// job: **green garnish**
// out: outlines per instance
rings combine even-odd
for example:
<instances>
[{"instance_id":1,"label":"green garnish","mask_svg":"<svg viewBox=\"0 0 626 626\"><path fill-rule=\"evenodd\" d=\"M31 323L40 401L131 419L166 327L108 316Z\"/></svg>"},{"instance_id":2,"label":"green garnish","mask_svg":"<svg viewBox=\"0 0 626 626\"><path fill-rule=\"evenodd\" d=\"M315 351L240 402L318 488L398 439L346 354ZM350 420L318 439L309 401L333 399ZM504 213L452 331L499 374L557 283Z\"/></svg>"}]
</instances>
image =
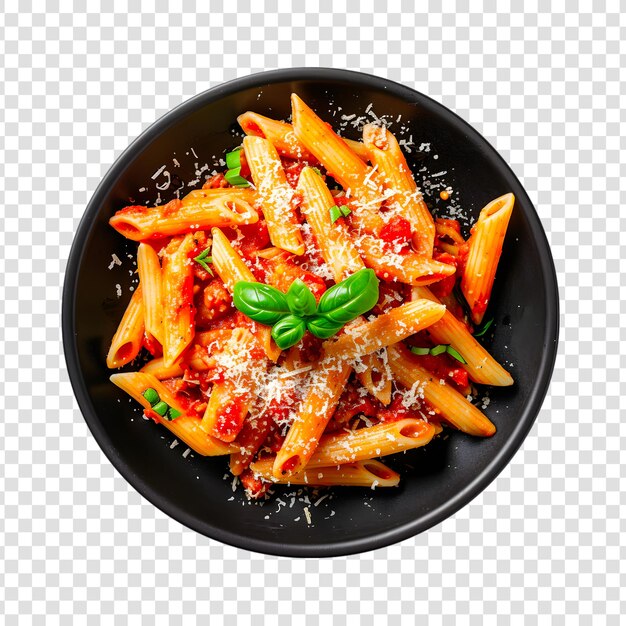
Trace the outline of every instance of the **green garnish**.
<instances>
[{"instance_id":1,"label":"green garnish","mask_svg":"<svg viewBox=\"0 0 626 626\"><path fill-rule=\"evenodd\" d=\"M158 403L152 406L152 410L156 413L162 417L164 417L168 411L169 410L169 406L166 402L162 401L159 401Z\"/></svg>"},{"instance_id":2,"label":"green garnish","mask_svg":"<svg viewBox=\"0 0 626 626\"><path fill-rule=\"evenodd\" d=\"M494 318L493 318L488 321L480 328L475 332L473 336L476 337L481 337L485 335L494 322Z\"/></svg>"},{"instance_id":3,"label":"green garnish","mask_svg":"<svg viewBox=\"0 0 626 626\"><path fill-rule=\"evenodd\" d=\"M446 353L461 363L466 365L466 362L462 355L453 347L447 344L439 344L431 348L411 346L409 349L414 354L420 356L430 355L437 356Z\"/></svg>"},{"instance_id":4,"label":"green garnish","mask_svg":"<svg viewBox=\"0 0 626 626\"><path fill-rule=\"evenodd\" d=\"M339 207L335 205L331 207L330 207L329 211L330 211L331 222L334 223L340 218L342 217L342 213Z\"/></svg>"},{"instance_id":5,"label":"green garnish","mask_svg":"<svg viewBox=\"0 0 626 626\"><path fill-rule=\"evenodd\" d=\"M171 421L182 415L181 411L169 406L167 403L161 400L157 391L153 388L148 388L141 394L151 406L152 410L160 416L165 418Z\"/></svg>"},{"instance_id":6,"label":"green garnish","mask_svg":"<svg viewBox=\"0 0 626 626\"><path fill-rule=\"evenodd\" d=\"M334 335L347 323L371 309L378 300L378 280L373 270L364 268L327 290L316 305L315 298L305 283L300 280L294 281L286 294L271 286L260 283L241 281L235 284L233 295L233 303L237 309L255 321L268 326L273 326L272 335L280 349L285 349L299 342L307 329L318 338L326 339Z\"/></svg>"},{"instance_id":7,"label":"green garnish","mask_svg":"<svg viewBox=\"0 0 626 626\"><path fill-rule=\"evenodd\" d=\"M347 206L343 205L340 207L339 208L343 217L346 217L351 214L351 211Z\"/></svg>"},{"instance_id":8,"label":"green garnish","mask_svg":"<svg viewBox=\"0 0 626 626\"><path fill-rule=\"evenodd\" d=\"M213 272L207 264L208 263L212 263L212 257L209 255L211 247L206 248L201 254L195 257L194 260L199 264L212 276L214 275Z\"/></svg>"},{"instance_id":9,"label":"green garnish","mask_svg":"<svg viewBox=\"0 0 626 626\"><path fill-rule=\"evenodd\" d=\"M410 350L413 354L420 356L424 356L429 354L430 352L430 348L424 347L420 347L412 346L411 345Z\"/></svg>"},{"instance_id":10,"label":"green garnish","mask_svg":"<svg viewBox=\"0 0 626 626\"><path fill-rule=\"evenodd\" d=\"M228 183L235 187L249 187L250 183L244 178L240 175L241 167L236 167L227 171L224 176Z\"/></svg>"},{"instance_id":11,"label":"green garnish","mask_svg":"<svg viewBox=\"0 0 626 626\"><path fill-rule=\"evenodd\" d=\"M311 168L315 173L321 177L322 175L321 171L316 167L311 167Z\"/></svg>"},{"instance_id":12,"label":"green garnish","mask_svg":"<svg viewBox=\"0 0 626 626\"><path fill-rule=\"evenodd\" d=\"M143 396L152 407L160 401L158 392L152 388L148 388L143 392Z\"/></svg>"},{"instance_id":13,"label":"green garnish","mask_svg":"<svg viewBox=\"0 0 626 626\"><path fill-rule=\"evenodd\" d=\"M225 158L226 164L227 169L235 169L241 167L241 152L242 148L241 146L226 154Z\"/></svg>"},{"instance_id":14,"label":"green garnish","mask_svg":"<svg viewBox=\"0 0 626 626\"><path fill-rule=\"evenodd\" d=\"M448 345L446 349L446 352L452 357L458 361L463 364L466 364L466 361L460 353L454 348L450 345Z\"/></svg>"}]
</instances>

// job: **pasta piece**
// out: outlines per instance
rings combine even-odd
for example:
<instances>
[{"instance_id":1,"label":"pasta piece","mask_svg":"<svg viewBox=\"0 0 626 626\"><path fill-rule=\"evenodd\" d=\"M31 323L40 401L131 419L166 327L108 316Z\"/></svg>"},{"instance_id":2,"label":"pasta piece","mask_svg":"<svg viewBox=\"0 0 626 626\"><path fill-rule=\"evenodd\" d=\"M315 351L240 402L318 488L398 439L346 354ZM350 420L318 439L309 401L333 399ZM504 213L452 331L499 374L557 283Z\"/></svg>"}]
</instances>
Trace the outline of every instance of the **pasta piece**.
<instances>
[{"instance_id":1,"label":"pasta piece","mask_svg":"<svg viewBox=\"0 0 626 626\"><path fill-rule=\"evenodd\" d=\"M299 472L306 464L315 451L320 438L334 412L352 369L347 362L329 358L321 360L311 374L309 381L309 388L299 408L293 423L282 446L277 455L274 465L273 473L278 478Z\"/></svg>"},{"instance_id":2,"label":"pasta piece","mask_svg":"<svg viewBox=\"0 0 626 626\"><path fill-rule=\"evenodd\" d=\"M146 409L150 409L151 405L142 395L146 389L151 388L157 392L161 400L165 402L171 407L181 412L180 416L171 421L161 417L152 411L152 417L167 428L178 438L200 455L205 456L216 456L228 454L233 451L235 447L212 438L200 428L200 418L191 415L187 415L182 406L168 388L153 376L142 372L113 374L110 378L112 382L132 397Z\"/></svg>"},{"instance_id":3,"label":"pasta piece","mask_svg":"<svg viewBox=\"0 0 626 626\"><path fill-rule=\"evenodd\" d=\"M144 336L144 311L142 289L141 283L136 288L113 338L107 356L106 363L108 368L112 369L121 367L134 360L141 350Z\"/></svg>"},{"instance_id":4,"label":"pasta piece","mask_svg":"<svg viewBox=\"0 0 626 626\"><path fill-rule=\"evenodd\" d=\"M382 457L407 450L424 446L430 442L438 429L432 424L422 419L406 418L393 422L382 422L373 426L350 431L345 430L322 437L315 452L306 465L306 469L339 465L372 459L376 457Z\"/></svg>"},{"instance_id":5,"label":"pasta piece","mask_svg":"<svg viewBox=\"0 0 626 626\"><path fill-rule=\"evenodd\" d=\"M477 221L472 228L469 244L469 250L467 260L461 282L461 289L470 307L473 322L477 324L481 323L491 295L497 267L499 261L506 232L513 208L515 199L513 194L509 193L494 200L482 209Z\"/></svg>"},{"instance_id":6,"label":"pasta piece","mask_svg":"<svg viewBox=\"0 0 626 626\"><path fill-rule=\"evenodd\" d=\"M266 139L249 136L244 139L243 143L246 159L248 164L261 201L271 241L273 245L298 255L303 255L305 248L296 214L291 204L294 195L294 191L287 181L278 153L272 144Z\"/></svg>"},{"instance_id":7,"label":"pasta piece","mask_svg":"<svg viewBox=\"0 0 626 626\"><path fill-rule=\"evenodd\" d=\"M183 376L185 371L183 365L187 365L192 370L198 372L211 370L216 368L217 364L216 359L208 353L207 349L201 345L195 345L173 364L166 367L162 357L153 359L144 365L140 371L151 374L160 380Z\"/></svg>"},{"instance_id":8,"label":"pasta piece","mask_svg":"<svg viewBox=\"0 0 626 626\"><path fill-rule=\"evenodd\" d=\"M316 468L312 470L307 467L302 471L287 476L277 477L272 473L272 466L273 458L256 461L250 465L255 477L268 481L285 484L297 484L313 486L359 486L373 488L380 487L391 487L399 485L400 475L379 461L373 460L362 461L333 467Z\"/></svg>"},{"instance_id":9,"label":"pasta piece","mask_svg":"<svg viewBox=\"0 0 626 626\"><path fill-rule=\"evenodd\" d=\"M435 229L438 240L438 245L443 251L453 255L454 256L458 256L460 251L460 246L466 243L460 232L460 229L456 220L441 218L437 218L435 221Z\"/></svg>"},{"instance_id":10,"label":"pasta piece","mask_svg":"<svg viewBox=\"0 0 626 626\"><path fill-rule=\"evenodd\" d=\"M324 181L311 167L305 167L301 173L296 191L302 195L302 203L301 207L306 220L310 226L321 254L333 273L335 282L340 282L365 266L344 225L338 222L333 225L330 214L330 208L335 205L335 201Z\"/></svg>"},{"instance_id":11,"label":"pasta piece","mask_svg":"<svg viewBox=\"0 0 626 626\"><path fill-rule=\"evenodd\" d=\"M404 304L385 313L368 322L354 324L348 328L344 328L344 333L334 339L329 340L324 343L324 351L327 356L350 360L358 358L394 344L432 325L442 317L445 311L445 306L423 299Z\"/></svg>"},{"instance_id":12,"label":"pasta piece","mask_svg":"<svg viewBox=\"0 0 626 626\"><path fill-rule=\"evenodd\" d=\"M163 311L163 360L166 367L173 365L183 351L191 342L195 333L194 320L193 293L193 267L189 255L195 249L194 236L190 232L180 243L174 238L167 247L163 259L162 273Z\"/></svg>"},{"instance_id":13,"label":"pasta piece","mask_svg":"<svg viewBox=\"0 0 626 626\"><path fill-rule=\"evenodd\" d=\"M162 345L163 341L162 310L162 283L161 268L157 252L149 244L139 243L137 257L137 265L140 282L142 286L144 311L145 331L153 337Z\"/></svg>"},{"instance_id":14,"label":"pasta piece","mask_svg":"<svg viewBox=\"0 0 626 626\"><path fill-rule=\"evenodd\" d=\"M435 225L431 214L416 184L410 169L394 135L384 127L368 124L363 128L363 135L364 143L367 147L372 164L378 168L379 179L392 194L387 199L388 204L397 206L401 215L411 223L413 238L413 246L416 252L428 258L432 258L435 233Z\"/></svg>"},{"instance_id":15,"label":"pasta piece","mask_svg":"<svg viewBox=\"0 0 626 626\"><path fill-rule=\"evenodd\" d=\"M355 240L360 253L365 262L366 266L372 268L380 278L389 282L396 281L416 286L429 285L455 273L456 267L414 253L400 254L386 250L384 241L368 235L362 235Z\"/></svg>"},{"instance_id":16,"label":"pasta piece","mask_svg":"<svg viewBox=\"0 0 626 626\"><path fill-rule=\"evenodd\" d=\"M297 138L291 124L271 119L257 113L249 111L236 118L244 132L248 135L267 138L277 150L280 155L293 159L303 160L309 162L315 162L315 158L302 144ZM355 154L365 161L369 159L368 150L362 142L342 138Z\"/></svg>"},{"instance_id":17,"label":"pasta piece","mask_svg":"<svg viewBox=\"0 0 626 626\"><path fill-rule=\"evenodd\" d=\"M218 360L218 364L223 367L223 376L218 382L214 383L208 405L203 417L201 426L206 432L223 441L230 442L234 441L242 428L253 399L254 378L256 370L250 361L252 351L257 341L248 329L242 328L236 328L233 332Z\"/></svg>"},{"instance_id":18,"label":"pasta piece","mask_svg":"<svg viewBox=\"0 0 626 626\"><path fill-rule=\"evenodd\" d=\"M430 372L418 365L417 361L406 347L399 343L388 349L389 363L395 377L404 387L413 390L427 401L435 410L438 416L453 426L466 433L472 435L484 437L492 436L496 430L494 424L477 408L473 405L462 395L446 383L433 376Z\"/></svg>"},{"instance_id":19,"label":"pasta piece","mask_svg":"<svg viewBox=\"0 0 626 626\"><path fill-rule=\"evenodd\" d=\"M365 369L362 372L361 369L355 370L357 378L370 394L381 402L385 406L391 402L392 386L392 378L391 373L386 363L386 351L383 351L384 358L375 353L373 353L360 357L360 361Z\"/></svg>"},{"instance_id":20,"label":"pasta piece","mask_svg":"<svg viewBox=\"0 0 626 626\"><path fill-rule=\"evenodd\" d=\"M427 329L435 344L449 344L459 352L466 362L463 366L467 371L471 379L477 383L498 386L509 386L513 384L513 380L511 376L484 348L471 334L465 325L454 316L450 311L446 310L442 318ZM440 302L427 287L414 287L412 291L412 298L425 298L434 302Z\"/></svg>"},{"instance_id":21,"label":"pasta piece","mask_svg":"<svg viewBox=\"0 0 626 626\"><path fill-rule=\"evenodd\" d=\"M109 221L110 225L125 237L137 241L141 241L155 237L162 237L182 234L192 230L198 230L219 227L233 226L256 223L260 217L254 207L256 195L252 189L215 188L196 190L191 192L181 200L173 200L167 204L151 208L144 206L129 206L117 212Z\"/></svg>"},{"instance_id":22,"label":"pasta piece","mask_svg":"<svg viewBox=\"0 0 626 626\"><path fill-rule=\"evenodd\" d=\"M212 250L213 268L221 279L228 290L232 294L234 289L234 285L239 281L257 282L254 276L241 257L235 250L221 230L216 228L212 230L213 243ZM251 331L270 360L276 362L282 352L271 337L271 328L251 321Z\"/></svg>"},{"instance_id":23,"label":"pasta piece","mask_svg":"<svg viewBox=\"0 0 626 626\"><path fill-rule=\"evenodd\" d=\"M291 94L293 126L298 139L322 164L333 178L339 182L349 196L355 199L354 208L354 216L362 227L368 232L378 234L385 223L379 214L379 209L384 199L381 195L374 171L359 158L344 141L295 94Z\"/></svg>"}]
</instances>

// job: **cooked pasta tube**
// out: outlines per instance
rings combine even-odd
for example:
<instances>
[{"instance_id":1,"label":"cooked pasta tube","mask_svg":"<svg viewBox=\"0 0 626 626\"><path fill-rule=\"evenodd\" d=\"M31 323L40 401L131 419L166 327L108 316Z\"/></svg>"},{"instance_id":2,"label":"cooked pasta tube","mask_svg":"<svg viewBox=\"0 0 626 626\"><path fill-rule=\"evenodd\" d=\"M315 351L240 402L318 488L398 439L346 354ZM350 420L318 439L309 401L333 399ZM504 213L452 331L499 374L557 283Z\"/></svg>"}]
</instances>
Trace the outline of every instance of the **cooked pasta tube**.
<instances>
[{"instance_id":1,"label":"cooked pasta tube","mask_svg":"<svg viewBox=\"0 0 626 626\"><path fill-rule=\"evenodd\" d=\"M162 284L161 267L157 253L153 247L141 242L138 247L137 258L137 265L140 282L142 286L144 311L145 331L151 335L162 345L163 341L162 310Z\"/></svg>"},{"instance_id":2,"label":"cooked pasta tube","mask_svg":"<svg viewBox=\"0 0 626 626\"><path fill-rule=\"evenodd\" d=\"M163 360L166 367L172 366L192 340L195 332L193 298L193 269L189 256L195 246L193 234L189 233L179 242L173 239L167 247L163 259L162 273L163 313Z\"/></svg>"},{"instance_id":3,"label":"cooked pasta tube","mask_svg":"<svg viewBox=\"0 0 626 626\"><path fill-rule=\"evenodd\" d=\"M368 235L360 235L355 241L366 266L372 268L381 279L388 281L396 281L416 286L429 285L455 273L456 269L453 265L448 265L415 253L399 254L386 249L383 241Z\"/></svg>"},{"instance_id":4,"label":"cooked pasta tube","mask_svg":"<svg viewBox=\"0 0 626 626\"><path fill-rule=\"evenodd\" d=\"M407 388L413 390L433 407L438 417L467 434L486 437L494 434L496 429L493 423L477 408L462 395L445 382L432 374L427 370L420 366L415 358L406 347L399 343L388 348L389 364L397 381Z\"/></svg>"},{"instance_id":5,"label":"cooked pasta tube","mask_svg":"<svg viewBox=\"0 0 626 626\"><path fill-rule=\"evenodd\" d=\"M155 237L173 236L191 231L219 227L233 226L256 223L259 218L254 206L257 194L251 189L215 188L196 190L191 192L181 200L173 200L165 205L150 208L145 206L129 206L117 212L109 221L110 225L127 238L140 241Z\"/></svg>"},{"instance_id":6,"label":"cooked pasta tube","mask_svg":"<svg viewBox=\"0 0 626 626\"><path fill-rule=\"evenodd\" d=\"M354 216L366 231L375 233L379 233L384 223L379 213L379 209L384 199L381 195L378 183L375 178L375 172L358 157L347 144L296 95L292 94L291 100L294 132L299 140L322 164L333 178L338 181L350 196L356 200L354 204Z\"/></svg>"},{"instance_id":7,"label":"cooked pasta tube","mask_svg":"<svg viewBox=\"0 0 626 626\"><path fill-rule=\"evenodd\" d=\"M400 214L411 223L413 246L416 253L432 258L435 233L435 225L431 214L417 186L400 147L394 135L385 128L371 124L364 126L363 133L364 143L368 150L372 164L378 168L379 180L393 194L387 197L387 203L398 207Z\"/></svg>"},{"instance_id":8,"label":"cooked pasta tube","mask_svg":"<svg viewBox=\"0 0 626 626\"><path fill-rule=\"evenodd\" d=\"M222 441L233 442L241 430L253 400L254 386L254 379L260 368L264 369L265 361L260 365L252 361L251 354L256 344L256 340L250 331L245 328L236 328L217 359L218 363L224 370L222 377L218 382L214 383L206 410L202 419L201 427L208 433Z\"/></svg>"},{"instance_id":9,"label":"cooked pasta tube","mask_svg":"<svg viewBox=\"0 0 626 626\"><path fill-rule=\"evenodd\" d=\"M468 241L469 249L467 260L461 282L461 289L470 307L473 321L477 324L481 323L489 302L506 232L513 208L515 199L513 194L509 193L494 200L482 209L477 221L472 228L471 235Z\"/></svg>"},{"instance_id":10,"label":"cooked pasta tube","mask_svg":"<svg viewBox=\"0 0 626 626\"><path fill-rule=\"evenodd\" d=\"M257 113L248 111L237 118L242 129L248 135L263 137L269 140L281 156L315 163L315 158L302 144L297 138L291 124L271 119ZM359 141L342 138L355 154L365 161L369 158L368 151L365 145Z\"/></svg>"},{"instance_id":11,"label":"cooked pasta tube","mask_svg":"<svg viewBox=\"0 0 626 626\"><path fill-rule=\"evenodd\" d=\"M239 449L231 454L229 464L231 473L238 477L250 464L252 460L267 438L272 428L274 422L270 413L252 415L255 413L254 404L250 414L244 423L236 441Z\"/></svg>"},{"instance_id":12,"label":"cooked pasta tube","mask_svg":"<svg viewBox=\"0 0 626 626\"><path fill-rule=\"evenodd\" d=\"M373 460L361 461L338 466L311 469L307 468L294 474L278 477L272 473L272 458L257 461L251 464L251 469L256 477L268 481L281 484L297 484L315 486L359 486L372 488L381 487L392 487L399 485L400 475L379 461Z\"/></svg>"},{"instance_id":13,"label":"cooked pasta tube","mask_svg":"<svg viewBox=\"0 0 626 626\"><path fill-rule=\"evenodd\" d=\"M132 361L139 353L142 346L144 335L144 309L141 283L136 288L126 309L113 338L108 352L106 361L107 367L111 369L121 367Z\"/></svg>"},{"instance_id":14,"label":"cooked pasta tube","mask_svg":"<svg viewBox=\"0 0 626 626\"><path fill-rule=\"evenodd\" d=\"M159 357L151 360L142 367L140 371L151 374L160 380L182 376L184 375L184 369L182 365L182 358L178 360L170 366L165 366L163 358ZM206 347L197 344L184 355L184 363L188 365L192 370L198 372L211 370L217 366L215 358L208 353Z\"/></svg>"},{"instance_id":15,"label":"cooked pasta tube","mask_svg":"<svg viewBox=\"0 0 626 626\"><path fill-rule=\"evenodd\" d=\"M392 384L391 372L386 363L386 351L383 350L381 356L375 352L359 357L364 369L354 367L357 378L370 394L381 402L385 406L391 402Z\"/></svg>"},{"instance_id":16,"label":"cooked pasta tube","mask_svg":"<svg viewBox=\"0 0 626 626\"><path fill-rule=\"evenodd\" d=\"M356 324L344 329L344 333L324 343L324 351L327 356L350 360L358 358L394 344L432 325L442 317L445 311L445 306L424 299L407 303L392 309L370 321L360 324Z\"/></svg>"},{"instance_id":17,"label":"cooked pasta tube","mask_svg":"<svg viewBox=\"0 0 626 626\"><path fill-rule=\"evenodd\" d=\"M471 334L465 325L454 316L450 311L446 310L442 318L427 329L435 344L448 344L457 350L466 362L462 367L466 369L471 379L477 383L499 386L509 386L513 384L513 378L485 349ZM436 302L440 302L427 287L414 287L412 291L412 298L423 298Z\"/></svg>"},{"instance_id":18,"label":"cooked pasta tube","mask_svg":"<svg viewBox=\"0 0 626 626\"><path fill-rule=\"evenodd\" d=\"M235 285L238 281L257 282L254 276L242 258L232 246L221 230L216 228L212 230L212 250L213 268L221 279L228 290L232 295ZM252 332L267 356L271 361L276 362L282 352L271 337L271 328L251 321Z\"/></svg>"},{"instance_id":19,"label":"cooked pasta tube","mask_svg":"<svg viewBox=\"0 0 626 626\"><path fill-rule=\"evenodd\" d=\"M306 468L312 468L337 465L370 459L377 457L382 457L426 445L430 442L436 433L436 427L423 419L406 418L393 422L382 422L373 426L361 428L350 431L343 430L332 434L323 436L314 454L308 462Z\"/></svg>"},{"instance_id":20,"label":"cooked pasta tube","mask_svg":"<svg viewBox=\"0 0 626 626\"><path fill-rule=\"evenodd\" d=\"M284 442L276 457L273 470L275 477L280 477L296 473L302 469L313 454L321 436L336 408L337 404L352 370L351 366L345 361L340 361L336 358L330 359L326 358L321 360L311 374L308 380L308 390L297 412L296 416Z\"/></svg>"},{"instance_id":21,"label":"cooked pasta tube","mask_svg":"<svg viewBox=\"0 0 626 626\"><path fill-rule=\"evenodd\" d=\"M199 454L205 456L216 456L228 454L236 448L213 438L204 432L200 427L200 418L187 414L175 397L160 381L150 374L139 372L113 374L110 378L111 381L141 404L146 409L150 409L151 405L142 394L150 387L156 391L160 399L174 409L181 412L180 416L170 421L152 411L151 415L167 428L179 439Z\"/></svg>"},{"instance_id":22,"label":"cooked pasta tube","mask_svg":"<svg viewBox=\"0 0 626 626\"><path fill-rule=\"evenodd\" d=\"M294 191L287 181L279 155L273 145L267 139L251 136L247 136L243 142L246 160L249 166L263 209L271 241L273 245L298 255L303 255L305 248L296 214L292 204Z\"/></svg>"}]
</instances>

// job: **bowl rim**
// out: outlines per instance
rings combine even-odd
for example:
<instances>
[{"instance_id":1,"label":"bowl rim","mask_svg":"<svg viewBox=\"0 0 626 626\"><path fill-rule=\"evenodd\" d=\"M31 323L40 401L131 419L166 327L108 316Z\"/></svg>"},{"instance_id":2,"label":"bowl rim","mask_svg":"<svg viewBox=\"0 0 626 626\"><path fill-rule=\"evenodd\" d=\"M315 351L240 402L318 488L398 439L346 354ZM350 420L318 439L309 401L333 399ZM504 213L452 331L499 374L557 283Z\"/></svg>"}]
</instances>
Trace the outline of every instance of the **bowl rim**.
<instances>
[{"instance_id":1,"label":"bowl rim","mask_svg":"<svg viewBox=\"0 0 626 626\"><path fill-rule=\"evenodd\" d=\"M532 209L526 215L532 235L538 247L540 264L546 279L546 328L543 340L544 349L535 381L515 429L489 464L451 499L428 513L388 531L364 537L331 543L305 543L284 545L278 540L252 538L215 527L211 523L188 514L169 501L167 495L153 489L139 476L133 473L108 439L88 392L79 361L75 327L75 314L78 276L91 227L105 197L137 152L143 149L158 136L197 108L243 89L268 86L273 83L297 80L343 81L384 90L409 100L427 100L452 124L461 128L470 141L482 143L496 155L496 165L519 182L516 175L494 147L472 126L444 105L410 87L391 80L366 73L334 68L306 67L265 71L237 78L215 86L181 103L147 127L117 158L94 191L77 229L66 266L62 299L62 323L63 345L69 378L80 409L89 429L107 458L128 483L158 509L185 526L205 536L235 547L270 555L296 557L326 557L350 555L385 547L419 534L451 516L473 499L490 484L507 465L530 431L539 413L550 383L558 349L559 321L559 299L557 277L548 239L535 208L521 184L524 204Z\"/></svg>"}]
</instances>

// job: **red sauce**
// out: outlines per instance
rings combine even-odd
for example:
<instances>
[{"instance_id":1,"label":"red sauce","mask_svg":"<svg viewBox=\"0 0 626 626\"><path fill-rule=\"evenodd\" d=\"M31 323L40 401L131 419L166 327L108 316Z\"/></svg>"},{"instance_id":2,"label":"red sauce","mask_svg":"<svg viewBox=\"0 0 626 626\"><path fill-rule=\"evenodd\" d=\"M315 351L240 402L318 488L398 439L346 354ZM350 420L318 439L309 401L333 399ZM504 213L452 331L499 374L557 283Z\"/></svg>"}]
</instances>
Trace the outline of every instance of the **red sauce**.
<instances>
[{"instance_id":1,"label":"red sauce","mask_svg":"<svg viewBox=\"0 0 626 626\"><path fill-rule=\"evenodd\" d=\"M225 178L223 173L217 173L206 180L201 189L207 189L224 188L229 186L229 185Z\"/></svg>"},{"instance_id":2,"label":"red sauce","mask_svg":"<svg viewBox=\"0 0 626 626\"><path fill-rule=\"evenodd\" d=\"M236 396L229 400L226 404L220 407L217 414L217 421L214 428L215 434L219 439L232 440L242 428L245 417L245 408L243 399Z\"/></svg>"},{"instance_id":3,"label":"red sauce","mask_svg":"<svg viewBox=\"0 0 626 626\"><path fill-rule=\"evenodd\" d=\"M356 415L364 415L367 417L376 417L381 409L383 405L369 394L361 395L358 391L355 383L350 383L343 392L333 416L334 421L340 424L344 424L348 422Z\"/></svg>"},{"instance_id":4,"label":"red sauce","mask_svg":"<svg viewBox=\"0 0 626 626\"><path fill-rule=\"evenodd\" d=\"M403 216L393 216L382 228L379 235L382 240L391 244L407 245L407 250L412 237L412 232L410 223Z\"/></svg>"},{"instance_id":5,"label":"red sauce","mask_svg":"<svg viewBox=\"0 0 626 626\"><path fill-rule=\"evenodd\" d=\"M434 295L439 298L444 298L452 293L457 279L457 272L449 276L445 277L441 280L431 285L430 288ZM435 250L433 253L433 259L440 262L457 267L457 258L448 253Z\"/></svg>"},{"instance_id":6,"label":"red sauce","mask_svg":"<svg viewBox=\"0 0 626 626\"><path fill-rule=\"evenodd\" d=\"M147 418L152 419L155 423L160 424L161 422L161 417L154 411L150 408L145 408L143 412L143 413Z\"/></svg>"},{"instance_id":7,"label":"red sauce","mask_svg":"<svg viewBox=\"0 0 626 626\"><path fill-rule=\"evenodd\" d=\"M163 218L168 217L178 212L181 206L182 202L178 199L174 199L166 204L161 209L161 214Z\"/></svg>"},{"instance_id":8,"label":"red sauce","mask_svg":"<svg viewBox=\"0 0 626 626\"><path fill-rule=\"evenodd\" d=\"M285 439L285 436L282 435L278 427L274 426L273 427L265 442L264 441L264 446L273 452L277 453L282 446Z\"/></svg>"},{"instance_id":9,"label":"red sauce","mask_svg":"<svg viewBox=\"0 0 626 626\"><path fill-rule=\"evenodd\" d=\"M155 358L162 356L163 352L161 344L151 335L144 333L142 344L143 347Z\"/></svg>"},{"instance_id":10,"label":"red sauce","mask_svg":"<svg viewBox=\"0 0 626 626\"><path fill-rule=\"evenodd\" d=\"M293 159L283 158L282 161L283 167L287 180L291 187L295 189L298 183L299 178L302 171L308 164L306 161L292 160Z\"/></svg>"},{"instance_id":11,"label":"red sauce","mask_svg":"<svg viewBox=\"0 0 626 626\"><path fill-rule=\"evenodd\" d=\"M263 132L257 123L253 121L246 121L243 127L246 133L247 134L257 136L262 138L266 138Z\"/></svg>"},{"instance_id":12,"label":"red sauce","mask_svg":"<svg viewBox=\"0 0 626 626\"><path fill-rule=\"evenodd\" d=\"M399 395L396 395L388 407L382 408L377 415L378 419L382 422L392 422L407 418L423 419L423 410L421 411L415 408L407 408L402 404L403 396Z\"/></svg>"},{"instance_id":13,"label":"red sauce","mask_svg":"<svg viewBox=\"0 0 626 626\"><path fill-rule=\"evenodd\" d=\"M253 499L260 499L264 497L272 483L263 481L255 476L251 470L247 469L240 475L241 482L249 497Z\"/></svg>"},{"instance_id":14,"label":"red sauce","mask_svg":"<svg viewBox=\"0 0 626 626\"><path fill-rule=\"evenodd\" d=\"M453 382L458 388L465 389L469 384L469 379L467 371L454 363L459 363L447 354L443 354L436 356L429 355L419 356L415 355L415 358L419 365L430 371L437 378L445 380L448 383Z\"/></svg>"},{"instance_id":15,"label":"red sauce","mask_svg":"<svg viewBox=\"0 0 626 626\"><path fill-rule=\"evenodd\" d=\"M149 207L142 205L132 205L123 208L116 213L119 214L140 214L145 213L150 210Z\"/></svg>"}]
</instances>

